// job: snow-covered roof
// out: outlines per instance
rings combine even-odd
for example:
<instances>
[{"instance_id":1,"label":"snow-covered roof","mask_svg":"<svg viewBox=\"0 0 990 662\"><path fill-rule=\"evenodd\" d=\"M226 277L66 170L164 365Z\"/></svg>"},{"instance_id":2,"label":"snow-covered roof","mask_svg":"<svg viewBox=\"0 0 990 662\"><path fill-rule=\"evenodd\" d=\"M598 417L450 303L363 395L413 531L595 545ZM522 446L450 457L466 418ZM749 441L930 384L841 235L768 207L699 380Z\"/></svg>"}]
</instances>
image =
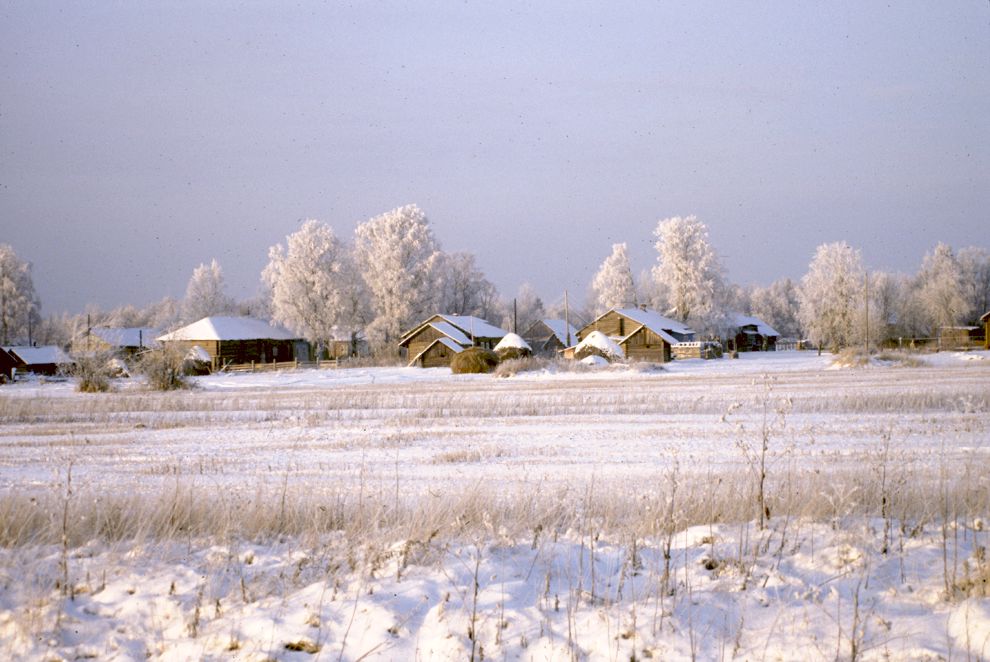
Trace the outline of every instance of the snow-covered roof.
<instances>
[{"instance_id":1,"label":"snow-covered roof","mask_svg":"<svg viewBox=\"0 0 990 662\"><path fill-rule=\"evenodd\" d=\"M465 347L460 345L449 338L445 337L440 337L430 344L423 350L410 360L409 365L412 366L425 354L438 343L441 343L456 354L460 353L466 349Z\"/></svg>"},{"instance_id":2,"label":"snow-covered roof","mask_svg":"<svg viewBox=\"0 0 990 662\"><path fill-rule=\"evenodd\" d=\"M664 316L654 310L637 308L623 308L621 309L615 309L616 312L644 326L659 335L661 331L666 331L681 335L691 335L695 332L689 327L683 323Z\"/></svg>"},{"instance_id":3,"label":"snow-covered roof","mask_svg":"<svg viewBox=\"0 0 990 662\"><path fill-rule=\"evenodd\" d=\"M158 344L155 339L161 335L161 330L156 328L140 327L127 328L99 327L91 329L90 333L113 347L154 347Z\"/></svg>"},{"instance_id":4,"label":"snow-covered roof","mask_svg":"<svg viewBox=\"0 0 990 662\"><path fill-rule=\"evenodd\" d=\"M625 354L623 349L613 340L600 331L594 330L574 348L576 352L584 348L596 348L606 355L624 358Z\"/></svg>"},{"instance_id":5,"label":"snow-covered roof","mask_svg":"<svg viewBox=\"0 0 990 662\"><path fill-rule=\"evenodd\" d=\"M506 349L522 349L532 351L530 346L522 337L517 334L509 332L505 335L494 348L495 351Z\"/></svg>"},{"instance_id":6,"label":"snow-covered roof","mask_svg":"<svg viewBox=\"0 0 990 662\"><path fill-rule=\"evenodd\" d=\"M680 341L665 330L661 329L649 329L670 345L678 344ZM637 333L641 328L649 328L647 325L640 323L640 326L637 327L625 336L617 339L617 342L621 344L625 343L628 339Z\"/></svg>"},{"instance_id":7,"label":"snow-covered roof","mask_svg":"<svg viewBox=\"0 0 990 662\"><path fill-rule=\"evenodd\" d=\"M440 321L442 322L432 322L428 325L435 329L455 342L466 347L472 345L470 338L450 323Z\"/></svg>"},{"instance_id":8,"label":"snow-covered roof","mask_svg":"<svg viewBox=\"0 0 990 662\"><path fill-rule=\"evenodd\" d=\"M213 316L205 318L167 334L157 337L158 341L201 340L223 341L268 339L273 340L296 340L298 336L281 327L274 326L262 320L246 317Z\"/></svg>"},{"instance_id":9,"label":"snow-covered roof","mask_svg":"<svg viewBox=\"0 0 990 662\"><path fill-rule=\"evenodd\" d=\"M485 320L473 316L442 314L439 316L468 335L477 338L503 338L508 332L491 324Z\"/></svg>"},{"instance_id":10,"label":"snow-covered roof","mask_svg":"<svg viewBox=\"0 0 990 662\"><path fill-rule=\"evenodd\" d=\"M578 336L578 332L576 328L566 323L565 320L555 319L545 319L541 322L549 328L559 341L561 345L567 346L569 344L567 336L567 330L570 329L570 341L573 342Z\"/></svg>"},{"instance_id":11,"label":"snow-covered roof","mask_svg":"<svg viewBox=\"0 0 990 662\"><path fill-rule=\"evenodd\" d=\"M779 337L780 335L775 329L758 317L745 315L740 313L729 314L729 320L737 329L746 326L755 326L759 334L766 337Z\"/></svg>"},{"instance_id":12,"label":"snow-covered roof","mask_svg":"<svg viewBox=\"0 0 990 662\"><path fill-rule=\"evenodd\" d=\"M72 363L72 359L58 346L8 346L3 348L26 365L54 364L56 365Z\"/></svg>"}]
</instances>

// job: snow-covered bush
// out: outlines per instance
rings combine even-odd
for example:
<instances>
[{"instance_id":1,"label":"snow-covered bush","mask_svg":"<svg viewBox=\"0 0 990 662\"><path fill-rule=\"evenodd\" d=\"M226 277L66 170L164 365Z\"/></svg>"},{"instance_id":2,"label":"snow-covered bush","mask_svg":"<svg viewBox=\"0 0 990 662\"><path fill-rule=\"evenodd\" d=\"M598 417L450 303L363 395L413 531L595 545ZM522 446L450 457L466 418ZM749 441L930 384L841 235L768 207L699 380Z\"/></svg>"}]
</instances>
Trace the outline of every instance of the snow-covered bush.
<instances>
[{"instance_id":1,"label":"snow-covered bush","mask_svg":"<svg viewBox=\"0 0 990 662\"><path fill-rule=\"evenodd\" d=\"M110 391L112 386L111 379L114 375L115 367L112 354L104 352L93 352L89 353L81 353L73 356L73 366L71 373L77 380L77 390L88 393L105 392Z\"/></svg>"},{"instance_id":2,"label":"snow-covered bush","mask_svg":"<svg viewBox=\"0 0 990 662\"><path fill-rule=\"evenodd\" d=\"M145 352L140 359L138 371L145 376L148 386L154 390L166 391L184 388L188 386L183 367L185 357L183 353L175 348L166 347Z\"/></svg>"}]
</instances>

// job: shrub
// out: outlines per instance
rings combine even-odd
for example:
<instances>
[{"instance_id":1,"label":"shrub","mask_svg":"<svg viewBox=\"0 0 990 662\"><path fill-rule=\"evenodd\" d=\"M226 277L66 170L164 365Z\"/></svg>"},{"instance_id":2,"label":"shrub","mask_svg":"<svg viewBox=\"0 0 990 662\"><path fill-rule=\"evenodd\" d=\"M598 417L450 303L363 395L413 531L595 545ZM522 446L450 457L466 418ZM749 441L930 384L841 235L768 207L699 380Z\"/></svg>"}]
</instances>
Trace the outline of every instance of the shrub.
<instances>
[{"instance_id":1,"label":"shrub","mask_svg":"<svg viewBox=\"0 0 990 662\"><path fill-rule=\"evenodd\" d=\"M139 372L146 377L148 386L154 390L167 391L186 387L188 384L185 378L184 367L184 355L175 348L161 348L147 351L142 355L139 366Z\"/></svg>"},{"instance_id":2,"label":"shrub","mask_svg":"<svg viewBox=\"0 0 990 662\"><path fill-rule=\"evenodd\" d=\"M453 374L475 374L490 373L498 366L499 362L498 356L492 351L477 347L473 347L465 350L454 356L451 362L451 369Z\"/></svg>"},{"instance_id":3,"label":"shrub","mask_svg":"<svg viewBox=\"0 0 990 662\"><path fill-rule=\"evenodd\" d=\"M73 358L74 366L71 371L72 375L77 378L77 391L89 393L106 392L111 391L111 378L115 369L111 355L101 352L75 355Z\"/></svg>"},{"instance_id":4,"label":"shrub","mask_svg":"<svg viewBox=\"0 0 990 662\"><path fill-rule=\"evenodd\" d=\"M529 356L522 358L514 358L501 361L494 373L499 377L510 377L519 373L549 370L555 363L547 359Z\"/></svg>"}]
</instances>

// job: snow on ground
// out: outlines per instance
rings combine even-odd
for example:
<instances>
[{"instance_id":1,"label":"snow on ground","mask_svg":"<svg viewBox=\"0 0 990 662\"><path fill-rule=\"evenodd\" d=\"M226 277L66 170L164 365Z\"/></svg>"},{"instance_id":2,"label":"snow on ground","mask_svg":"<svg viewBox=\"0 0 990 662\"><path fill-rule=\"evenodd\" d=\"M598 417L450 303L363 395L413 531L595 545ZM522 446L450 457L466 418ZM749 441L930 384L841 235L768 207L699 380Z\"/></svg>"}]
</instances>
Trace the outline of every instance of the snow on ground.
<instances>
[{"instance_id":1,"label":"snow on ground","mask_svg":"<svg viewBox=\"0 0 990 662\"><path fill-rule=\"evenodd\" d=\"M985 659L990 657L990 571L986 561L990 451L990 354L980 352L924 354L924 366L830 370L832 357L811 352L777 352L710 361L676 361L653 371L614 366L593 371L524 373L512 378L451 374L447 369L375 368L218 375L198 378L192 391L149 393L135 380L118 380L116 394L76 394L71 381L31 381L0 387L0 535L9 536L18 509L63 503L71 466L71 512L84 519L104 501L186 495L205 509L263 501L277 513L279 498L311 503L443 504L476 490L479 511L471 522L439 520L439 536L412 519L403 535L330 533L235 535L176 534L164 539L31 544L0 549L0 659L471 659L592 659ZM762 436L764 405L769 410L770 524L760 532L749 504L750 454ZM561 506L570 519L558 530L503 518L528 500ZM674 479L679 480L683 523L668 540L662 526ZM896 493L889 519L882 519L875 493L882 469ZM942 490L960 489L953 523L939 516ZM709 498L727 511L700 521ZM59 525L59 508L39 520Z\"/></svg>"},{"instance_id":2,"label":"snow on ground","mask_svg":"<svg viewBox=\"0 0 990 662\"><path fill-rule=\"evenodd\" d=\"M575 535L473 544L436 544L412 550L402 542L365 559L338 536L307 547L295 541L266 545L196 541L165 544L156 549L89 546L70 558L74 594L62 596L42 588L44 577L17 578L15 572L59 565L58 549L42 550L48 557L34 562L4 550L0 612L0 649L19 659L195 660L200 659L264 660L359 659L425 660L504 659L818 660L847 659L907 660L986 659L990 653L990 601L986 598L943 599L940 546L932 529L901 540L903 548L885 555L877 551L882 521L856 522L844 527L801 521L777 521L765 533L731 524L688 528L671 537L669 567L665 565L662 540L641 540L638 548L619 542ZM976 538L971 531L964 552L971 555ZM751 546L739 545L740 534L751 537Z\"/></svg>"}]
</instances>

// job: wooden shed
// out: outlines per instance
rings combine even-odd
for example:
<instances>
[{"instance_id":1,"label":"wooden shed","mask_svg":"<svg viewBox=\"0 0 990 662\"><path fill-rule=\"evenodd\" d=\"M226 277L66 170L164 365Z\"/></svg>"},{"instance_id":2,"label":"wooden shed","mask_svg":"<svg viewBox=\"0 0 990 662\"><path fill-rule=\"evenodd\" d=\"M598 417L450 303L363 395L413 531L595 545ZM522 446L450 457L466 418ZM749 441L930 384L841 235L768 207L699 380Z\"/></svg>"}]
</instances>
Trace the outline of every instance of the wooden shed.
<instances>
[{"instance_id":1,"label":"wooden shed","mask_svg":"<svg viewBox=\"0 0 990 662\"><path fill-rule=\"evenodd\" d=\"M990 311L988 311L982 316L981 316L980 320L983 325L984 329L984 349L990 349Z\"/></svg>"},{"instance_id":2,"label":"wooden shed","mask_svg":"<svg viewBox=\"0 0 990 662\"><path fill-rule=\"evenodd\" d=\"M57 346L13 346L4 348L9 355L17 362L15 368L18 373L30 373L49 376L68 372L75 364L62 348Z\"/></svg>"},{"instance_id":3,"label":"wooden shed","mask_svg":"<svg viewBox=\"0 0 990 662\"><path fill-rule=\"evenodd\" d=\"M440 367L449 366L452 357L464 349L472 346L492 350L508 332L481 319L471 316L445 315L437 314L420 323L400 339L399 347L406 352L410 366L429 367Z\"/></svg>"},{"instance_id":4,"label":"wooden shed","mask_svg":"<svg viewBox=\"0 0 990 662\"><path fill-rule=\"evenodd\" d=\"M578 342L578 331L575 327L560 319L543 319L535 322L521 335L536 355L551 357L568 347Z\"/></svg>"},{"instance_id":5,"label":"wooden shed","mask_svg":"<svg viewBox=\"0 0 990 662\"><path fill-rule=\"evenodd\" d=\"M732 327L730 333L737 351L775 351L777 339L781 336L775 329L758 317L737 313L729 316Z\"/></svg>"},{"instance_id":6,"label":"wooden shed","mask_svg":"<svg viewBox=\"0 0 990 662\"><path fill-rule=\"evenodd\" d=\"M0 347L0 377L0 381L4 380L11 381L14 376L14 371L18 365L18 361L4 349Z\"/></svg>"},{"instance_id":7,"label":"wooden shed","mask_svg":"<svg viewBox=\"0 0 990 662\"><path fill-rule=\"evenodd\" d=\"M157 340L167 347L174 347L186 354L194 347L199 347L210 356L213 370L217 370L229 365L294 361L298 357L307 360L309 352L307 343L285 329L255 318L215 316L204 318L194 323L158 337Z\"/></svg>"},{"instance_id":8,"label":"wooden shed","mask_svg":"<svg viewBox=\"0 0 990 662\"><path fill-rule=\"evenodd\" d=\"M626 358L637 360L657 362L666 362L671 360L673 346L681 341L694 341L694 332L686 325L666 317L655 311L643 308L610 309L577 332L582 341L593 331L599 330L616 342L624 350Z\"/></svg>"}]
</instances>

